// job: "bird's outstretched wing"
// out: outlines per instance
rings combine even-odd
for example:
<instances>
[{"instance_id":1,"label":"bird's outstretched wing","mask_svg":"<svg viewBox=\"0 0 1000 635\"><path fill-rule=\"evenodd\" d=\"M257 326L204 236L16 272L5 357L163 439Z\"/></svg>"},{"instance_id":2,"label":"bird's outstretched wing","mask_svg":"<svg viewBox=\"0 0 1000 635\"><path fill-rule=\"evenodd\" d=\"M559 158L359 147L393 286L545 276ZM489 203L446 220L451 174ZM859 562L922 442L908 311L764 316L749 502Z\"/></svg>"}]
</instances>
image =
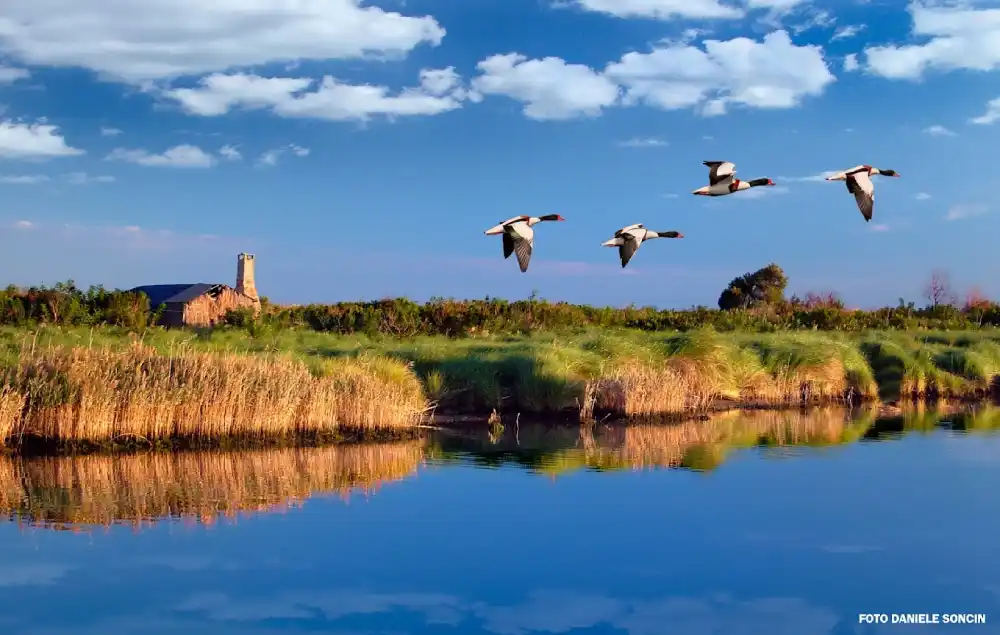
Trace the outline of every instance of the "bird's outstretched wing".
<instances>
[{"instance_id":1,"label":"bird's outstretched wing","mask_svg":"<svg viewBox=\"0 0 1000 635\"><path fill-rule=\"evenodd\" d=\"M518 238L514 240L513 245L514 252L516 255L521 272L526 272L531 258L533 247L533 239Z\"/></svg>"},{"instance_id":2,"label":"bird's outstretched wing","mask_svg":"<svg viewBox=\"0 0 1000 635\"><path fill-rule=\"evenodd\" d=\"M847 188L854 196L857 203L858 207L866 222L870 222L873 215L874 199L875 195L874 190L874 185L867 173L863 171L849 175L846 179Z\"/></svg>"},{"instance_id":3,"label":"bird's outstretched wing","mask_svg":"<svg viewBox=\"0 0 1000 635\"><path fill-rule=\"evenodd\" d=\"M623 244L619 246L619 254L623 268L625 267L634 255L641 244L642 240L634 234L630 233L625 233L622 237L624 240Z\"/></svg>"},{"instance_id":4,"label":"bird's outstretched wing","mask_svg":"<svg viewBox=\"0 0 1000 635\"><path fill-rule=\"evenodd\" d=\"M502 236L503 247L504 257L506 259L510 257L514 250L514 241L512 237L509 233L505 232Z\"/></svg>"}]
</instances>

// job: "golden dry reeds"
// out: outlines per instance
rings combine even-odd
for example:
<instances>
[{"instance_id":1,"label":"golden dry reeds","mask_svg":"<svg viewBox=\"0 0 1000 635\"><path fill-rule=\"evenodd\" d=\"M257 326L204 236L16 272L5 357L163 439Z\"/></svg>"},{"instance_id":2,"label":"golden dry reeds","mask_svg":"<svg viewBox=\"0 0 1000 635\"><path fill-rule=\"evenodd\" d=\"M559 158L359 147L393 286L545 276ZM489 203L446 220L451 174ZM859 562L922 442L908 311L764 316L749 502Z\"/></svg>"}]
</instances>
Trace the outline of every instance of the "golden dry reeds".
<instances>
[{"instance_id":1,"label":"golden dry reeds","mask_svg":"<svg viewBox=\"0 0 1000 635\"><path fill-rule=\"evenodd\" d=\"M305 364L290 357L179 351L164 355L138 343L125 349L77 347L56 347L23 351L15 367L7 369L0 393L0 431L8 442L13 438L34 437L61 442L101 442L122 439L194 438L198 439L259 438L349 430L370 431L408 428L417 423L427 404L419 380L402 362L365 356L330 360L321 365L319 376L313 375Z\"/></svg>"},{"instance_id":2,"label":"golden dry reeds","mask_svg":"<svg viewBox=\"0 0 1000 635\"><path fill-rule=\"evenodd\" d=\"M234 519L246 513L284 511L316 495L334 494L346 497L358 490L368 492L385 482L403 479L416 471L424 458L421 441L392 443L330 446L319 448L288 448L230 452L222 451L169 453L155 452L125 455L92 455L38 458L0 457L0 508L10 517L24 523L70 529L88 525L130 524L138 527L170 516L211 524L220 518Z\"/></svg>"},{"instance_id":3,"label":"golden dry reeds","mask_svg":"<svg viewBox=\"0 0 1000 635\"><path fill-rule=\"evenodd\" d=\"M582 454L578 463L582 465L636 469L689 467L708 468L717 466L732 448L758 446L762 441L774 446L817 445L833 445L851 440L866 429L867 423L851 416L841 407L812 408L809 412L764 410L756 411L731 411L714 414L707 420L665 425L636 425L610 427L594 432L586 428L582 429L577 451ZM555 457L555 467L565 462ZM870 420L876 410L866 413Z\"/></svg>"}]
</instances>

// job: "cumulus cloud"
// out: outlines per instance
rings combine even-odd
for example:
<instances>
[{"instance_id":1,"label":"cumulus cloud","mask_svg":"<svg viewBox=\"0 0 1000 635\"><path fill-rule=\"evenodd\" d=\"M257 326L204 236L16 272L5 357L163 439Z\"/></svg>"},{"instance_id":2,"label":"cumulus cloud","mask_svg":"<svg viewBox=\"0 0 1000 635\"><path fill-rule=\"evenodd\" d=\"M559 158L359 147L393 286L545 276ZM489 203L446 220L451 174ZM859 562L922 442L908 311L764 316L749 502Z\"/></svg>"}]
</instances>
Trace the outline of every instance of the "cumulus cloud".
<instances>
[{"instance_id":1,"label":"cumulus cloud","mask_svg":"<svg viewBox=\"0 0 1000 635\"><path fill-rule=\"evenodd\" d=\"M1000 98L996 98L988 102L986 106L986 110L982 115L969 119L970 123L981 125L991 125L999 119L1000 119Z\"/></svg>"},{"instance_id":2,"label":"cumulus cloud","mask_svg":"<svg viewBox=\"0 0 1000 635\"><path fill-rule=\"evenodd\" d=\"M310 155L310 150L290 143L289 145L269 150L261 154L256 165L269 167L277 165L279 158L288 151L296 156L303 157Z\"/></svg>"},{"instance_id":3,"label":"cumulus cloud","mask_svg":"<svg viewBox=\"0 0 1000 635\"><path fill-rule=\"evenodd\" d=\"M845 25L837 29L831 37L831 41L850 38L855 36L865 29L865 25Z\"/></svg>"},{"instance_id":4,"label":"cumulus cloud","mask_svg":"<svg viewBox=\"0 0 1000 635\"><path fill-rule=\"evenodd\" d=\"M362 6L362 0L256 0L250 3L243 0L145 0L141 2L66 2L62 0L34 0L7 3L0 26L0 51L27 64L44 66L85 67L111 79L137 84L148 81L279 62L358 58L363 56L405 54L422 43L438 46L446 31L432 16L412 17L370 6Z\"/></svg>"},{"instance_id":5,"label":"cumulus cloud","mask_svg":"<svg viewBox=\"0 0 1000 635\"><path fill-rule=\"evenodd\" d=\"M933 136L956 136L956 133L949 129L941 125L936 124L928 127L923 130L924 133Z\"/></svg>"},{"instance_id":6,"label":"cumulus cloud","mask_svg":"<svg viewBox=\"0 0 1000 635\"><path fill-rule=\"evenodd\" d=\"M21 185L31 185L43 183L49 181L49 177L45 175L2 175L0 178L0 184Z\"/></svg>"},{"instance_id":7,"label":"cumulus cloud","mask_svg":"<svg viewBox=\"0 0 1000 635\"><path fill-rule=\"evenodd\" d=\"M527 117L538 120L564 120L582 116L598 116L604 109L618 103L621 89L607 77L585 65L568 63L559 57L548 57L541 59L529 59L517 53L490 56L476 66L481 73L471 84L476 92L486 95L503 95L524 103L523 112Z\"/></svg>"},{"instance_id":8,"label":"cumulus cloud","mask_svg":"<svg viewBox=\"0 0 1000 635\"><path fill-rule=\"evenodd\" d=\"M9 84L30 77L30 72L24 69L4 66L0 66L0 85L5 84Z\"/></svg>"},{"instance_id":9,"label":"cumulus cloud","mask_svg":"<svg viewBox=\"0 0 1000 635\"><path fill-rule=\"evenodd\" d=\"M84 151L68 145L56 126L43 123L26 124L8 120L0 121L0 159L27 160L39 160L84 155Z\"/></svg>"},{"instance_id":10,"label":"cumulus cloud","mask_svg":"<svg viewBox=\"0 0 1000 635\"><path fill-rule=\"evenodd\" d=\"M742 36L727 41L707 40L703 42L704 50L691 45L669 45L647 53L631 52L606 68L606 74L626 87L625 103L642 103L668 110L699 106L705 116L724 114L731 104L757 108L790 108L798 105L804 97L819 95L836 78L830 73L820 47L812 45L795 46L786 31L780 30L766 35L760 42Z\"/></svg>"},{"instance_id":11,"label":"cumulus cloud","mask_svg":"<svg viewBox=\"0 0 1000 635\"><path fill-rule=\"evenodd\" d=\"M230 145L224 145L219 151L219 155L225 159L234 162L242 160L242 155L237 148Z\"/></svg>"},{"instance_id":12,"label":"cumulus cloud","mask_svg":"<svg viewBox=\"0 0 1000 635\"><path fill-rule=\"evenodd\" d=\"M108 175L102 175L92 176L84 172L74 172L64 175L68 183L75 185L83 185L93 183L101 183L103 184L115 182L115 177Z\"/></svg>"},{"instance_id":13,"label":"cumulus cloud","mask_svg":"<svg viewBox=\"0 0 1000 635\"><path fill-rule=\"evenodd\" d=\"M386 86L347 84L327 75L313 89L316 80L305 77L263 77L245 73L208 75L195 88L176 88L163 91L164 96L177 102L189 114L204 116L224 115L234 109L267 109L282 117L321 119L335 121L357 120L364 121L379 114L390 118L405 116L434 115L460 108L464 100L477 98L466 91L453 67L442 69L422 69L419 86L406 88L394 95Z\"/></svg>"},{"instance_id":14,"label":"cumulus cloud","mask_svg":"<svg viewBox=\"0 0 1000 635\"><path fill-rule=\"evenodd\" d=\"M670 144L665 141L657 138L649 137L636 137L618 143L619 147L636 148L645 148L664 147Z\"/></svg>"},{"instance_id":15,"label":"cumulus cloud","mask_svg":"<svg viewBox=\"0 0 1000 635\"><path fill-rule=\"evenodd\" d=\"M912 18L911 37L925 41L916 44L872 46L865 49L868 71L886 78L916 80L932 69L944 71L961 69L987 71L1000 67L1000 8L975 8L966 4L934 5L915 0L908 8Z\"/></svg>"},{"instance_id":16,"label":"cumulus cloud","mask_svg":"<svg viewBox=\"0 0 1000 635\"><path fill-rule=\"evenodd\" d=\"M111 161L121 161L144 166L157 167L200 168L208 168L217 164L217 159L197 146L182 144L170 148L160 154L153 154L141 149L132 149L118 148L112 151L105 159Z\"/></svg>"},{"instance_id":17,"label":"cumulus cloud","mask_svg":"<svg viewBox=\"0 0 1000 635\"><path fill-rule=\"evenodd\" d=\"M915 199L919 201L927 200L931 198L932 197L928 194L923 192L920 192L915 195Z\"/></svg>"},{"instance_id":18,"label":"cumulus cloud","mask_svg":"<svg viewBox=\"0 0 1000 635\"><path fill-rule=\"evenodd\" d=\"M733 19L742 17L745 13L737 8L725 5L718 0L575 0L574 5L587 11L598 12L622 18L648 18L662 20L669 20L678 18L701 19Z\"/></svg>"},{"instance_id":19,"label":"cumulus cloud","mask_svg":"<svg viewBox=\"0 0 1000 635\"><path fill-rule=\"evenodd\" d=\"M858 70L860 66L857 55L852 53L845 56L843 63L843 70L846 72L852 72Z\"/></svg>"},{"instance_id":20,"label":"cumulus cloud","mask_svg":"<svg viewBox=\"0 0 1000 635\"><path fill-rule=\"evenodd\" d=\"M987 214L990 210L989 206L984 204L954 204L948 211L944 220L951 221L962 220Z\"/></svg>"}]
</instances>

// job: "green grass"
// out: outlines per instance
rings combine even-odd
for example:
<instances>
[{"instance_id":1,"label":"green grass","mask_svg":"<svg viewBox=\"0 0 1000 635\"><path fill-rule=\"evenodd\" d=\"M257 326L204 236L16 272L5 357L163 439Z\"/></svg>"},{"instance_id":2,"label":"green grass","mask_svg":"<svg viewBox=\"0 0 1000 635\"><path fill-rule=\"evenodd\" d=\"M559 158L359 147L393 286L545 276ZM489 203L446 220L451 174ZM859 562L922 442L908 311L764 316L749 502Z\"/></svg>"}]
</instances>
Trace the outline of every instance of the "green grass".
<instances>
[{"instance_id":1,"label":"green grass","mask_svg":"<svg viewBox=\"0 0 1000 635\"><path fill-rule=\"evenodd\" d=\"M252 337L245 331L227 328L200 332L153 329L142 335L143 343L165 353L181 350L251 354L285 353L304 362L318 376L329 360L362 355L408 361L440 413L505 411L518 412L588 411L588 404L601 411L634 416L677 414L703 409L722 399L741 404L774 405L849 399L978 398L996 386L1000 370L1000 329L963 332L869 332L855 335L835 332L718 333L710 329L655 333L619 330L584 330L570 334L544 333L525 336L451 338L423 337L404 339L335 336L310 330L271 331ZM0 327L0 361L15 359L23 347L59 345L121 348L131 345L137 337L109 327L95 329L46 327L34 332Z\"/></svg>"}]
</instances>

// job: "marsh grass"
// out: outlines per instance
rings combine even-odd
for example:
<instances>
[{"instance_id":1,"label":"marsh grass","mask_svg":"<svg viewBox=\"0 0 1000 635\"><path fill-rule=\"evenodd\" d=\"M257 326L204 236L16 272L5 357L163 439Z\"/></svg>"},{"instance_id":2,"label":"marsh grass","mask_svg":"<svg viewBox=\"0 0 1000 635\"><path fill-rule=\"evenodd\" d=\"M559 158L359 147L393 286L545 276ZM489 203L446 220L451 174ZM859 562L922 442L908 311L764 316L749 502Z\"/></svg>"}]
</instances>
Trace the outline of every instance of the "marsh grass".
<instances>
[{"instance_id":1,"label":"marsh grass","mask_svg":"<svg viewBox=\"0 0 1000 635\"><path fill-rule=\"evenodd\" d=\"M139 527L172 516L207 524L252 513L283 511L302 505L305 500L318 495L337 495L345 499L356 493L369 493L385 482L400 480L414 473L423 460L421 441L395 443L329 446L321 448L289 448L232 452L228 451L166 453L152 452L124 455L95 455L35 458L0 457L0 507L9 517L23 523L61 528L122 523Z\"/></svg>"},{"instance_id":2,"label":"marsh grass","mask_svg":"<svg viewBox=\"0 0 1000 635\"><path fill-rule=\"evenodd\" d=\"M0 426L8 443L19 443L27 437L72 444L110 442L124 437L152 442L161 439L261 439L287 436L326 435L345 430L367 432L413 428L426 407L422 386L410 369L397 360L369 355L319 360L312 373L305 363L282 355L260 356L203 352L180 348L164 355L138 341L121 348L62 347L56 346L26 348L4 368L0 407Z\"/></svg>"},{"instance_id":3,"label":"marsh grass","mask_svg":"<svg viewBox=\"0 0 1000 635\"><path fill-rule=\"evenodd\" d=\"M611 329L510 336L384 338L342 337L310 331L285 330L249 338L246 332L223 329L197 332L153 329L142 336L141 344L169 357L179 350L258 359L295 359L314 376L334 376L352 393L374 396L388 390L395 404L415 403L414 375L437 413L575 413L582 421L620 415L634 417L657 415L681 417L714 409L721 404L763 407L899 399L977 398L1000 388L1000 331L952 332L869 332L862 335L819 331L794 331L760 334L722 333L707 328L682 332L653 333ZM28 339L38 346L79 346L125 351L136 345L136 338L110 328L87 330L49 327L35 333L0 328L0 357L15 355ZM399 418L384 399L356 399L351 411L337 408L337 418L365 428L366 422ZM313 420L329 418L321 413L299 417L307 428L320 425ZM15 410L18 394L2 397ZM230 409L256 407L240 399ZM292 394L271 400L294 399Z\"/></svg>"}]
</instances>

